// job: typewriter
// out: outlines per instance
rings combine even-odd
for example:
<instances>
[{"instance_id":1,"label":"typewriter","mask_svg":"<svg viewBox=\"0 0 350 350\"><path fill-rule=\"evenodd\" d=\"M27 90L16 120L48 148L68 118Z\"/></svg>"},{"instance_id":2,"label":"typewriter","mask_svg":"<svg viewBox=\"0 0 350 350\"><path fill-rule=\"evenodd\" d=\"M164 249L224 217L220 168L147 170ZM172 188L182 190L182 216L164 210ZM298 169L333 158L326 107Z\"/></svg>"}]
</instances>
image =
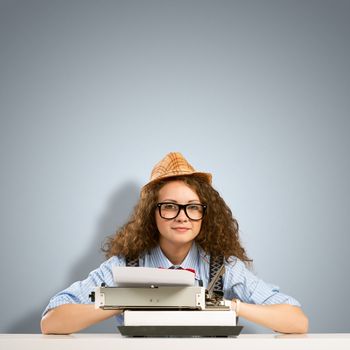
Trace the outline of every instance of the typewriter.
<instances>
[{"instance_id":1,"label":"typewriter","mask_svg":"<svg viewBox=\"0 0 350 350\"><path fill-rule=\"evenodd\" d=\"M139 337L180 336L226 337L239 335L243 327L237 325L237 318L234 311L230 309L231 302L224 299L222 295L214 291L215 282L224 274L224 265L217 272L207 288L203 287L201 281L195 286L194 273L184 270L168 270L152 268L134 267L116 267L113 271L116 286L107 286L103 284L92 292L90 296L96 307L107 310L122 310L124 314L124 325L118 327L121 334L126 336Z\"/></svg>"}]
</instances>

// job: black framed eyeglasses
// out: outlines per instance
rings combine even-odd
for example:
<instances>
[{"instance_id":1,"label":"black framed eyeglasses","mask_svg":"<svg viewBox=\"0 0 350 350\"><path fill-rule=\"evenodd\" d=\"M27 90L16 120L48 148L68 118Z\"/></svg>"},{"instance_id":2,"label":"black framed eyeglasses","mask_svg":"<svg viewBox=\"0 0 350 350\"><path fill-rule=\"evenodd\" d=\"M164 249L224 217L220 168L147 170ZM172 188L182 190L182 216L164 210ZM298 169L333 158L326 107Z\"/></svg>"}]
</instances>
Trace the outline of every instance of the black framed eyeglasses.
<instances>
[{"instance_id":1,"label":"black framed eyeglasses","mask_svg":"<svg viewBox=\"0 0 350 350\"><path fill-rule=\"evenodd\" d=\"M186 215L190 220L197 221L201 220L204 216L207 206L202 204L192 203L186 204L184 205L175 203L167 202L163 202L157 204L157 205L161 218L170 220L176 218L179 214L182 209L183 209Z\"/></svg>"}]
</instances>

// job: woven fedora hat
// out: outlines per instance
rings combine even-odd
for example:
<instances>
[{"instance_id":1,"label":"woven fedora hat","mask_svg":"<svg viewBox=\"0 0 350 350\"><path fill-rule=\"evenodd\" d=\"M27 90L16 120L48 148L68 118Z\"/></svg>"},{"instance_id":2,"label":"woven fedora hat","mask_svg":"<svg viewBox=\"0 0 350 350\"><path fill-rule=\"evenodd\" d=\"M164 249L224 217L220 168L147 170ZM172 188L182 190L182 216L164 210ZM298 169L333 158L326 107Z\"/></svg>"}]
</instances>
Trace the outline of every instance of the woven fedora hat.
<instances>
[{"instance_id":1,"label":"woven fedora hat","mask_svg":"<svg viewBox=\"0 0 350 350\"><path fill-rule=\"evenodd\" d=\"M162 160L155 165L152 171L151 175L150 180L143 188L143 189L152 184L162 179L177 176L193 175L197 175L203 177L207 182L211 184L212 176L210 173L196 171L186 160L181 153L177 152L171 152L166 155Z\"/></svg>"}]
</instances>

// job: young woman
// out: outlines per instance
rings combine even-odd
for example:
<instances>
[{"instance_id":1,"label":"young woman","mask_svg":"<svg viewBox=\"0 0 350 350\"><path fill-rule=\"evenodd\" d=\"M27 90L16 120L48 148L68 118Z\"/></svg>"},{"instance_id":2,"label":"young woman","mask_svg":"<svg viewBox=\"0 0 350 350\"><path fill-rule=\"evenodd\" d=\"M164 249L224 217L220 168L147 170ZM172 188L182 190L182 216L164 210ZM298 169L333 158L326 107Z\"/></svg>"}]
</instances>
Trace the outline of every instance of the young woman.
<instances>
[{"instance_id":1,"label":"young woman","mask_svg":"<svg viewBox=\"0 0 350 350\"><path fill-rule=\"evenodd\" d=\"M76 282L52 298L44 313L41 323L42 332L46 334L64 334L73 333L110 317L119 315L121 311L95 309L88 297L91 291L102 283L113 286L112 266L125 266L126 260L137 259L139 266L169 268L174 266L194 269L196 281L202 280L204 287L208 287L210 271L210 259L222 257L225 267L225 273L223 277L223 290L225 299L231 300L232 308L236 311L238 316L282 333L306 333L308 328L308 321L297 300L280 292L278 288L264 282L248 270L250 261L239 240L238 222L233 218L231 211L219 194L211 185L211 174L196 171L180 153L170 153L153 168L150 182L142 188L139 201L129 221L111 238L107 241L105 253L108 259L98 268L90 273L85 280Z\"/></svg>"}]
</instances>

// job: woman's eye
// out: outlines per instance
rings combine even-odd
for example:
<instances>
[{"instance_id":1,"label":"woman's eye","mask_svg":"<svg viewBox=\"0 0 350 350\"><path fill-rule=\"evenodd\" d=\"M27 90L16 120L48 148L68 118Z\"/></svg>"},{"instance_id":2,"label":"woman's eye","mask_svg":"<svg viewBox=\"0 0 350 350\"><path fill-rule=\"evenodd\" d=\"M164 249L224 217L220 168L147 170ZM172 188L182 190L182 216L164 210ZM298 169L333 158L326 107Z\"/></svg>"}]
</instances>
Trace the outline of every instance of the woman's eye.
<instances>
[{"instance_id":1,"label":"woman's eye","mask_svg":"<svg viewBox=\"0 0 350 350\"><path fill-rule=\"evenodd\" d=\"M177 209L176 205L170 204L164 204L163 207L165 210L173 210Z\"/></svg>"},{"instance_id":2,"label":"woman's eye","mask_svg":"<svg viewBox=\"0 0 350 350\"><path fill-rule=\"evenodd\" d=\"M203 208L199 205L192 205L187 207L189 208L187 209L194 211L199 211Z\"/></svg>"}]
</instances>

